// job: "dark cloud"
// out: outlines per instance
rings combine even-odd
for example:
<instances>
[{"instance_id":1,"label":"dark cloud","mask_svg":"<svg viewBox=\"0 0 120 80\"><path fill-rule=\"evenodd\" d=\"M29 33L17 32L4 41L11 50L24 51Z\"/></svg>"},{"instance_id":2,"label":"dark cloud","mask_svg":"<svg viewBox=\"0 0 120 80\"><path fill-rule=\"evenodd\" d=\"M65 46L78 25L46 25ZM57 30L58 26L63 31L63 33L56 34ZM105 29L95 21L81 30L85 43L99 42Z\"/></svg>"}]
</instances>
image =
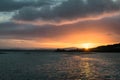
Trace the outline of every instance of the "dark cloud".
<instances>
[{"instance_id":1,"label":"dark cloud","mask_svg":"<svg viewBox=\"0 0 120 80\"><path fill-rule=\"evenodd\" d=\"M96 31L102 33L100 34L104 34L108 36L113 36L113 37L120 34L120 26L119 22L120 20L120 16L115 16L117 17L105 18L105 19L89 21L81 22L74 24L64 25L60 26L62 25L57 26L53 25L47 25L39 26L24 24L18 24L10 22L6 23L1 23L0 26L1 27L0 32L0 36L1 38L20 39L43 39L47 38L45 39L50 39L52 40L57 39L62 40L62 37L66 36L70 36L71 35L72 37L72 34L81 35L85 35L81 32L84 31L89 31L91 30L96 33ZM103 32L100 31L104 30L103 31ZM110 35L107 34L112 34ZM120 37L119 38L120 40Z\"/></svg>"},{"instance_id":2,"label":"dark cloud","mask_svg":"<svg viewBox=\"0 0 120 80\"><path fill-rule=\"evenodd\" d=\"M55 21L68 20L72 20L74 19L87 17L92 16L99 15L105 13L110 13L114 12L119 11L120 8L119 2L113 2L113 0L87 0L86 4L83 0L69 0L67 1L62 2L62 4L56 6L51 8L51 6L44 6L40 9L38 9L34 7L30 7L21 9L14 17L14 19L19 20L28 20L26 21L35 20L50 20Z\"/></svg>"},{"instance_id":3,"label":"dark cloud","mask_svg":"<svg viewBox=\"0 0 120 80\"><path fill-rule=\"evenodd\" d=\"M0 0L0 9L1 13L3 10L4 12L9 11L18 10L24 7L32 6L36 7L44 5L51 4L47 1L49 0L37 0L39 1L31 0Z\"/></svg>"},{"instance_id":4,"label":"dark cloud","mask_svg":"<svg viewBox=\"0 0 120 80\"><path fill-rule=\"evenodd\" d=\"M0 32L0 36L1 38L20 39L37 39L35 38L41 39L46 38L51 39L55 39L65 36L69 35L69 33L73 33L76 32L77 29L78 31L82 29L82 30L86 28L84 27L75 27L75 28L72 26L78 26L76 25L68 25L60 26L50 25L38 26L30 25L26 24L28 25L21 24L17 24L10 22L6 23L1 23L0 25L1 27ZM80 25L85 25L85 23L83 23Z\"/></svg>"},{"instance_id":5,"label":"dark cloud","mask_svg":"<svg viewBox=\"0 0 120 80\"><path fill-rule=\"evenodd\" d=\"M120 35L120 22L119 24L120 20L120 15L116 16L115 16L111 18L106 18L102 20L100 24L102 24L109 29L107 30L112 32L109 33L113 33L117 35Z\"/></svg>"},{"instance_id":6,"label":"dark cloud","mask_svg":"<svg viewBox=\"0 0 120 80\"><path fill-rule=\"evenodd\" d=\"M39 26L27 25L17 24L9 22L8 23L4 23L0 24L1 27L0 32L0 37L4 36L2 37L6 38L10 38L13 39L11 38L15 39L13 38L17 39L21 39L19 38L23 39L27 39L40 38L48 38L62 35L63 34L64 34L65 31L63 29L65 28L59 28L55 26L49 26L51 25L43 26ZM63 32L63 33L59 33L62 32ZM57 35L54 35L55 34Z\"/></svg>"},{"instance_id":7,"label":"dark cloud","mask_svg":"<svg viewBox=\"0 0 120 80\"><path fill-rule=\"evenodd\" d=\"M111 0L87 0L87 2L86 3L81 0L72 0L64 1L60 4L46 5L47 4L46 2L44 3L45 0L37 0L41 2L33 3L35 2L31 0L24 1L20 1L20 2L13 0L1 0L0 5L0 11L4 11L19 10L19 11L14 17L15 20L31 21L35 20L52 21L71 20L75 20L78 18L86 18L84 17L99 15L105 13L110 13L119 11L120 4L119 6L119 4L120 2L114 2ZM33 40L40 39L49 39L53 40L55 39L56 41L61 40L61 41L67 36L71 36L75 34L78 36L80 35L84 35L86 33L82 33L82 31L88 31L93 29L93 34L95 30L95 32L98 32L104 30L104 32L99 32L102 34L104 34L108 36L112 36L117 40L119 40L120 38L120 37L117 36L117 38L114 37L115 36L120 34L120 26L119 22L120 20L120 16L112 16L114 17L105 18L98 20L80 22L72 24L62 25L45 25L37 26L29 24L23 24L11 22L8 22L0 23L0 39L24 39L35 39ZM49 0L46 1L49 3L51 1ZM7 5L2 5L3 3ZM42 6L43 5L45 6Z\"/></svg>"}]
</instances>

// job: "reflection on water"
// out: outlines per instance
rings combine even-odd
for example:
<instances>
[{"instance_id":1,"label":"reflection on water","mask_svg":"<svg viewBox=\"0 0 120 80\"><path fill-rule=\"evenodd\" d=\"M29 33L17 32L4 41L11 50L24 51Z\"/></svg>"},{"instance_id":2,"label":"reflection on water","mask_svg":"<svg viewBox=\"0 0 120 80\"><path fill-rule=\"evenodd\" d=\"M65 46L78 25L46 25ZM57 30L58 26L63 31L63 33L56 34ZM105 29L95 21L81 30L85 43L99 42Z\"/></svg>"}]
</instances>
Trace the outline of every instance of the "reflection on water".
<instances>
[{"instance_id":1,"label":"reflection on water","mask_svg":"<svg viewBox=\"0 0 120 80\"><path fill-rule=\"evenodd\" d=\"M9 54L1 54L0 57L0 80L120 80L120 67L119 69L120 63L120 54L118 53L105 53L87 54L77 54L71 55L73 54L52 53L48 53L44 52L46 53L32 54L25 54L21 53Z\"/></svg>"}]
</instances>

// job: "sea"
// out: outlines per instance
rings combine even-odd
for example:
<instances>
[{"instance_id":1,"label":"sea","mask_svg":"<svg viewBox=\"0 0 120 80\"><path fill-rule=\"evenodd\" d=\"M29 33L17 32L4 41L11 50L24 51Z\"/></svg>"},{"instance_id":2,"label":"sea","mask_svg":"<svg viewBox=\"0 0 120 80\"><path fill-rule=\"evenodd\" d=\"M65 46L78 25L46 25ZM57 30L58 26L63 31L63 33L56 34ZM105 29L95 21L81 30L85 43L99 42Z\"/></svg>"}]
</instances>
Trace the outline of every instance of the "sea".
<instances>
[{"instance_id":1,"label":"sea","mask_svg":"<svg viewBox=\"0 0 120 80\"><path fill-rule=\"evenodd\" d=\"M71 52L54 52L50 51L44 52L11 52L7 51L9 52L0 52L0 80L120 80L120 53L89 53Z\"/></svg>"}]
</instances>

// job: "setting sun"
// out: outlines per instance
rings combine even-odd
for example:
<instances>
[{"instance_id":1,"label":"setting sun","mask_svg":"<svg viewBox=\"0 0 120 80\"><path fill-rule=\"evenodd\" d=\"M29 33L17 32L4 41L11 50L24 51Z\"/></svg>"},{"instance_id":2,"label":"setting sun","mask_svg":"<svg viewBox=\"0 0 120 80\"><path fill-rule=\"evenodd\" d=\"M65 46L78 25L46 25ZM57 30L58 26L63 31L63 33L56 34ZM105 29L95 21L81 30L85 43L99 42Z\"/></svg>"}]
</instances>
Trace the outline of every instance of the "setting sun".
<instances>
[{"instance_id":1,"label":"setting sun","mask_svg":"<svg viewBox=\"0 0 120 80\"><path fill-rule=\"evenodd\" d=\"M92 48L96 45L92 43L85 43L81 44L81 47L87 49L88 49Z\"/></svg>"}]
</instances>

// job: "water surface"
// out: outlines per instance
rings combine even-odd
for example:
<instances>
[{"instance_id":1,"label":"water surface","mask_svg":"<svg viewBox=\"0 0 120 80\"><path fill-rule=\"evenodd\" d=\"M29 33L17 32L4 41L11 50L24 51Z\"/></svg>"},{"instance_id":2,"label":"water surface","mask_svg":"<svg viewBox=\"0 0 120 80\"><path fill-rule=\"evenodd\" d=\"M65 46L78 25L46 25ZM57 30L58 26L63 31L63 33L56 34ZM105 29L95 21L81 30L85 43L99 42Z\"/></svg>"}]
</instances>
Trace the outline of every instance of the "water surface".
<instances>
[{"instance_id":1,"label":"water surface","mask_svg":"<svg viewBox=\"0 0 120 80\"><path fill-rule=\"evenodd\" d=\"M91 54L73 53L65 53L47 52L33 52L29 54L27 54L23 52L9 52L6 54L0 54L0 80L120 80L120 54L118 53L99 53Z\"/></svg>"}]
</instances>

